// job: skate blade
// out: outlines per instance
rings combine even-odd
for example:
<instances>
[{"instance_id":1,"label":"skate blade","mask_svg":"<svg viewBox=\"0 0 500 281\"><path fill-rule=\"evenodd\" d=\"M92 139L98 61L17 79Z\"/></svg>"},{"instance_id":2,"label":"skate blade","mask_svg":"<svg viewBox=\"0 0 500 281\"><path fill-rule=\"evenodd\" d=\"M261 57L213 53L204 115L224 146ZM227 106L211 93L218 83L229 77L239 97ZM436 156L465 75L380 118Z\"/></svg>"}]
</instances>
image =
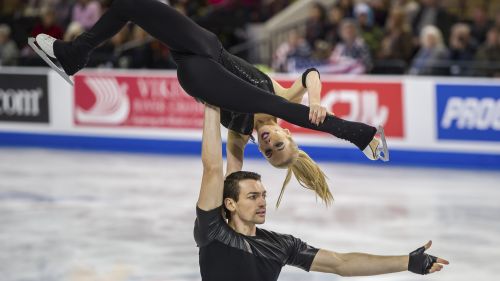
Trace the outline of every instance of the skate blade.
<instances>
[{"instance_id":1,"label":"skate blade","mask_svg":"<svg viewBox=\"0 0 500 281\"><path fill-rule=\"evenodd\" d=\"M382 147L378 153L379 155L379 159L380 159L385 162L388 162L389 160L389 153L385 136L384 129L382 126L379 126L377 132L378 133L380 134L380 139L382 142Z\"/></svg>"},{"instance_id":2,"label":"skate blade","mask_svg":"<svg viewBox=\"0 0 500 281\"><path fill-rule=\"evenodd\" d=\"M49 58L35 43L35 38L31 37L28 38L28 43L31 48L52 68L54 70L64 79L72 86L74 86L74 84L70 77L61 69L52 62Z\"/></svg>"}]
</instances>

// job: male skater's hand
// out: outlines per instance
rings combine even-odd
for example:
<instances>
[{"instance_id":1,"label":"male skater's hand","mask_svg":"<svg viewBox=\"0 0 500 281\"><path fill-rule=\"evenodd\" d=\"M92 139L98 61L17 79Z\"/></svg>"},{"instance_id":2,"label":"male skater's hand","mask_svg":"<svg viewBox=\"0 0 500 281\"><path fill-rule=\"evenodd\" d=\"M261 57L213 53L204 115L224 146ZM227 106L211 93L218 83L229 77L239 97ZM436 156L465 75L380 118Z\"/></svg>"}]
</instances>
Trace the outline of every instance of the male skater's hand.
<instances>
[{"instance_id":1,"label":"male skater's hand","mask_svg":"<svg viewBox=\"0 0 500 281\"><path fill-rule=\"evenodd\" d=\"M444 265L448 265L450 263L446 260L430 255L426 254L425 251L431 247L433 241L429 241L427 244L410 253L409 255L408 270L414 273L421 274L426 274L433 273L442 269L443 269Z\"/></svg>"}]
</instances>

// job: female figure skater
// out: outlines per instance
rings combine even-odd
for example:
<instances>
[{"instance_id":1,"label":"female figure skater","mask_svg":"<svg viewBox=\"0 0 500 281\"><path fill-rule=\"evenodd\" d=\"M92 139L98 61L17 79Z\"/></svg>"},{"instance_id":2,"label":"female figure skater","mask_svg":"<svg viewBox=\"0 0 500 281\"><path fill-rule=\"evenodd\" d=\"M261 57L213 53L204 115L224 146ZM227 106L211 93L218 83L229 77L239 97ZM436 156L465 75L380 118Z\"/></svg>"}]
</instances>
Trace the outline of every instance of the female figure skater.
<instances>
[{"instance_id":1,"label":"female figure skater","mask_svg":"<svg viewBox=\"0 0 500 281\"><path fill-rule=\"evenodd\" d=\"M289 171L284 186L289 182L292 171L301 185L312 190L327 204L332 201L332 196L326 183L325 176L319 168L291 139L288 131L279 127L274 116L299 126L328 133L355 144L370 159L375 160L379 159L388 160L387 150L375 136L377 132L376 128L362 123L346 121L329 114L319 104L320 85L318 71L307 70L289 89L285 89L250 64L224 50L216 35L204 29L169 6L156 0L114 0L111 6L91 29L70 42L64 42L43 34L36 36L36 42L45 54L58 60L65 72L60 74L72 75L84 68L93 49L114 35L130 20L169 47L178 66L177 73L180 84L194 98L221 108L225 111L222 123L231 130L229 147L237 158L240 153L234 149L249 139L243 135L250 135L255 127L259 135L259 147L270 163L278 167L288 167ZM310 96L310 107L297 103L308 87L314 94ZM264 113L254 119L254 113ZM231 166L233 171L237 166L232 162ZM379 131L383 137L381 126Z\"/></svg>"},{"instance_id":2,"label":"female figure skater","mask_svg":"<svg viewBox=\"0 0 500 281\"><path fill-rule=\"evenodd\" d=\"M221 122L225 127L229 128L228 132L226 149L227 161L226 175L242 170L244 151L245 147L249 140L253 140L252 131L256 130L259 150L270 164L277 168L284 168L288 169L276 206L278 207L285 189L293 174L298 181L303 187L314 190L320 198L330 198L324 202L328 203L332 195L328 193L328 186L322 171L316 163L302 150L295 143L288 129L284 129L279 126L276 117L264 113L252 114L237 113L221 109ZM300 103L307 90L310 108L310 119L313 124L322 123L328 114L325 108L320 106L321 81L318 73L308 69L304 76L307 89L303 84L302 79L297 79L291 87L286 89L270 77L273 87L267 90L294 103ZM369 159L376 160L378 156L374 153L381 144L379 138L373 137L363 152Z\"/></svg>"}]
</instances>

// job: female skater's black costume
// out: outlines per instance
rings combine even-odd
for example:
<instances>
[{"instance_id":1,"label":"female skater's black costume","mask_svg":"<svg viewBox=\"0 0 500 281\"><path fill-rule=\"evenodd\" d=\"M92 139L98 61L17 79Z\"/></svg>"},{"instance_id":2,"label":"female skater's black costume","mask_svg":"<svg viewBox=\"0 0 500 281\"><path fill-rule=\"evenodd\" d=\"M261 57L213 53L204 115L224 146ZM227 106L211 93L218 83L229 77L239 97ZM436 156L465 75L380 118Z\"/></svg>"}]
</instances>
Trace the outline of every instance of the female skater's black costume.
<instances>
[{"instance_id":1,"label":"female skater's black costume","mask_svg":"<svg viewBox=\"0 0 500 281\"><path fill-rule=\"evenodd\" d=\"M164 43L172 50L172 54L178 66L177 75L181 85L189 95L225 110L242 113L265 113L285 120L299 126L329 133L339 138L350 141L362 150L370 143L376 132L375 128L362 123L346 121L329 114L323 123L317 126L309 122L309 107L291 102L274 94L271 79L249 64L225 51L215 34L204 29L169 6L156 0L114 0L111 6L91 29L71 42L55 41L54 46L54 53L68 75L72 75L84 67L91 51L101 43L108 39L121 30L128 21L133 22ZM240 130L236 128L236 132L247 133Z\"/></svg>"}]
</instances>

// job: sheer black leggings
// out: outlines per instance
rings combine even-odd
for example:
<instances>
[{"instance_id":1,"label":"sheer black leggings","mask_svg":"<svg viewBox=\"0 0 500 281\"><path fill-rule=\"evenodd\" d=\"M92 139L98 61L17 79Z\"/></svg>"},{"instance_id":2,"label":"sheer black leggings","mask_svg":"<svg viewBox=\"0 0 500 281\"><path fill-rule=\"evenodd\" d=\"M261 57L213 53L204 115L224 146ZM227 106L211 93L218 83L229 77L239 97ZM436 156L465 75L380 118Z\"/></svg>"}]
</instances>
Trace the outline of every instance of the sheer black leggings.
<instances>
[{"instance_id":1,"label":"sheer black leggings","mask_svg":"<svg viewBox=\"0 0 500 281\"><path fill-rule=\"evenodd\" d=\"M178 65L178 78L181 85L189 95L201 99L210 104L232 111L247 113L265 113L282 119L302 127L329 133L335 136L349 141L362 150L369 144L376 132L374 127L358 122L351 122L329 115L321 125L317 126L309 122L309 108L303 105L290 102L276 95L272 95L241 79L224 68L220 63L220 58L222 47L216 35L204 29L169 6L156 0L114 0L111 6L91 29L74 40L73 45L81 52L89 53L101 43L108 39L121 30L128 21L132 21L153 36L171 48L175 59Z\"/></svg>"}]
</instances>

